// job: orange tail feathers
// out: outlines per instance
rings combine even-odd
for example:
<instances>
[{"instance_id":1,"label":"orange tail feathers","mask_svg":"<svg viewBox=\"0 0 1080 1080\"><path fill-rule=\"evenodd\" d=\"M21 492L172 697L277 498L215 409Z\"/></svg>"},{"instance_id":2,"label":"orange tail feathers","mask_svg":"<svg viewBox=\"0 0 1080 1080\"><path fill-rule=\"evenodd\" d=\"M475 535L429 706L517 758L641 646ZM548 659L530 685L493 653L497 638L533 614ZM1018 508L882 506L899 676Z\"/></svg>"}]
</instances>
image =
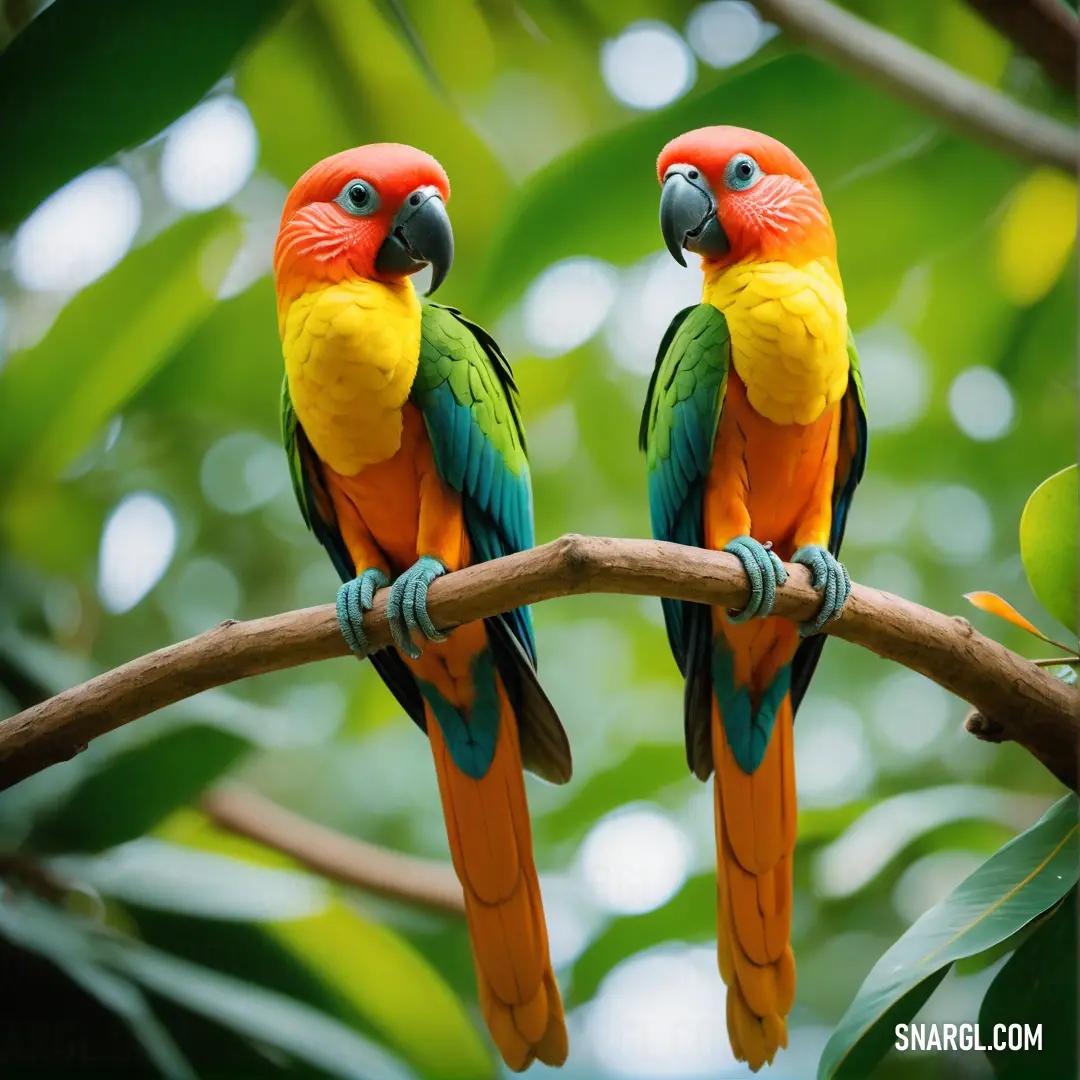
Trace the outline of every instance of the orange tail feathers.
<instances>
[{"instance_id":1,"label":"orange tail feathers","mask_svg":"<svg viewBox=\"0 0 1080 1080\"><path fill-rule=\"evenodd\" d=\"M507 1066L517 1072L526 1069L535 1058L548 1065L561 1065L568 1055L568 1041L561 998L551 964L539 882L533 859L531 831L516 722L503 683L499 677L499 729L494 758L485 776L477 781L456 768L431 708L426 706L428 731L436 768L453 864L464 891L467 919L477 975L481 1007L487 1026Z\"/></svg>"},{"instance_id":2,"label":"orange tail feathers","mask_svg":"<svg viewBox=\"0 0 1080 1080\"><path fill-rule=\"evenodd\" d=\"M796 809L791 698L786 695L777 711L770 743L759 766L752 775L744 772L734 758L726 738L715 698L712 713L712 738L715 767L715 822L717 846L718 958L721 976L727 987L727 1027L735 1058L746 1061L755 1072L787 1046L787 1019L795 994L795 965L790 943L792 903L792 861L796 836Z\"/></svg>"}]
</instances>

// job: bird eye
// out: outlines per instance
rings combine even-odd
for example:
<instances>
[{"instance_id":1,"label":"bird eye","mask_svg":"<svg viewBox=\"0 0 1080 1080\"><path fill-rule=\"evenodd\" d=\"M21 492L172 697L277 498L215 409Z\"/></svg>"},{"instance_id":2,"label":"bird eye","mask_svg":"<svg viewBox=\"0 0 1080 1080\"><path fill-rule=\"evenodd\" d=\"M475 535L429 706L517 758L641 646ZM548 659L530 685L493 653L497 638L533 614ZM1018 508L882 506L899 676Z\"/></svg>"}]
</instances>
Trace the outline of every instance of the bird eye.
<instances>
[{"instance_id":1,"label":"bird eye","mask_svg":"<svg viewBox=\"0 0 1080 1080\"><path fill-rule=\"evenodd\" d=\"M355 179L348 182L334 201L349 213L358 216L366 216L377 210L379 206L378 196L371 184L361 179Z\"/></svg>"},{"instance_id":2,"label":"bird eye","mask_svg":"<svg viewBox=\"0 0 1080 1080\"><path fill-rule=\"evenodd\" d=\"M725 185L730 189L736 191L744 191L755 185L764 175L757 162L747 154L738 154L731 159L725 171Z\"/></svg>"}]
</instances>

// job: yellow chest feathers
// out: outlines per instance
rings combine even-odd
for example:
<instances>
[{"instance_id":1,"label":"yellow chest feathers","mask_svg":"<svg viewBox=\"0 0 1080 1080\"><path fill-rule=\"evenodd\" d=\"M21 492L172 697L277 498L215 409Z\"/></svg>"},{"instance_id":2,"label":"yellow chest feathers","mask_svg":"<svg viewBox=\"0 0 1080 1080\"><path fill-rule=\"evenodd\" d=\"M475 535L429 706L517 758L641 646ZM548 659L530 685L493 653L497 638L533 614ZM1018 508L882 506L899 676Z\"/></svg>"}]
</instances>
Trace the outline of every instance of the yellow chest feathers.
<instances>
[{"instance_id":1,"label":"yellow chest feathers","mask_svg":"<svg viewBox=\"0 0 1080 1080\"><path fill-rule=\"evenodd\" d=\"M361 280L323 286L301 293L281 314L283 349L291 398L298 418L319 457L342 475L355 475L362 467L391 458L401 446L402 411L417 372L421 327L420 306L410 280L392 284Z\"/></svg>"},{"instance_id":2,"label":"yellow chest feathers","mask_svg":"<svg viewBox=\"0 0 1080 1080\"><path fill-rule=\"evenodd\" d=\"M842 397L847 386L849 368L846 309L842 288L825 264L815 261L799 266L781 262L741 263L707 276L702 300L724 311L730 332L734 367L746 387L749 402L758 413L777 424L811 424Z\"/></svg>"}]
</instances>

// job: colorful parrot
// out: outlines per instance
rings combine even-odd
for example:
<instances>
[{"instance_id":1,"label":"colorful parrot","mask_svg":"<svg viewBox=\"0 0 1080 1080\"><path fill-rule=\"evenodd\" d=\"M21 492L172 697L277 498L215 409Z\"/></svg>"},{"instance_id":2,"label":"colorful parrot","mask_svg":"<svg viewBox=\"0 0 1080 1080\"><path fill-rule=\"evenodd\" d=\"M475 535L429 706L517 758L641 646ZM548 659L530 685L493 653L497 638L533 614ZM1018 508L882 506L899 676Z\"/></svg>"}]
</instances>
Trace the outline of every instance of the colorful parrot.
<instances>
[{"instance_id":1,"label":"colorful parrot","mask_svg":"<svg viewBox=\"0 0 1080 1080\"><path fill-rule=\"evenodd\" d=\"M689 767L702 782L715 770L719 968L727 988L727 1024L733 1053L756 1071L787 1044L786 1020L795 992L795 967L790 942L793 855L797 820L792 721L822 652L824 623L839 616L850 591L849 573L837 560L852 495L863 474L867 450L867 425L858 358L849 330L830 216L812 175L790 150L769 136L736 127L718 126L691 131L670 142L659 155L660 223L667 248L685 266L683 248L701 256L704 273L703 302L677 313L663 337L641 420L640 443L646 454L652 529L658 539L729 552L739 558L749 579L751 602L738 614L687 602L662 601L670 645L685 682L685 737ZM777 585L787 580L781 559L807 566L824 599L816 619L803 627L771 614Z\"/></svg>"},{"instance_id":2,"label":"colorful parrot","mask_svg":"<svg viewBox=\"0 0 1080 1080\"><path fill-rule=\"evenodd\" d=\"M537 680L535 646L528 608L439 633L427 613L427 586L441 574L533 546L532 498L525 440L511 369L492 337L452 308L419 302L409 276L430 264L432 292L446 278L453 256L448 177L436 160L415 148L397 144L373 144L349 150L320 162L301 177L286 200L273 260L285 364L282 406L283 435L300 510L343 579L336 604L342 633L358 654L367 651L362 621L376 590L393 582L387 610L396 645L369 656L390 691L431 742L453 864L463 889L483 1016L507 1066L521 1071L535 1059L558 1066L566 1059L568 1045L561 997L552 969L535 860L522 766L556 784L571 778L571 754L563 726ZM421 652L412 632L433 643Z\"/></svg>"}]
</instances>

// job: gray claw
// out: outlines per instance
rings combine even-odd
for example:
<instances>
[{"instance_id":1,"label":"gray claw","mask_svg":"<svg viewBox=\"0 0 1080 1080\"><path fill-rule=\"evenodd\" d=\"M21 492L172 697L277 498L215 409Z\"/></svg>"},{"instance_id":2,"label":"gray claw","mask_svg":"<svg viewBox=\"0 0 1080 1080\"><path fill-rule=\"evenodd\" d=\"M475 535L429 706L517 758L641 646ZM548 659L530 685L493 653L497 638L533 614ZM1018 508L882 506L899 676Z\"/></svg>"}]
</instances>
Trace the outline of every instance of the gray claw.
<instances>
[{"instance_id":1,"label":"gray claw","mask_svg":"<svg viewBox=\"0 0 1080 1080\"><path fill-rule=\"evenodd\" d=\"M815 619L798 625L800 637L807 637L820 632L829 619L839 619L851 590L851 583L848 571L827 549L818 545L808 545L799 549L792 557L792 562L807 566L810 570L813 588L823 591L822 605Z\"/></svg>"},{"instance_id":2,"label":"gray claw","mask_svg":"<svg viewBox=\"0 0 1080 1080\"><path fill-rule=\"evenodd\" d=\"M364 614L371 609L375 592L389 584L386 574L379 568L373 567L365 570L357 577L339 587L336 599L336 610L339 627L343 636L353 651L359 654L367 654L368 642L363 626Z\"/></svg>"},{"instance_id":3,"label":"gray claw","mask_svg":"<svg viewBox=\"0 0 1080 1080\"><path fill-rule=\"evenodd\" d=\"M427 611L427 593L431 582L447 572L447 567L433 556L422 556L414 565L396 579L392 587L387 609L388 620L395 643L401 652L412 659L419 659L422 650L412 640L412 631L417 630L427 639L433 641L443 641L447 637L434 626Z\"/></svg>"},{"instance_id":4,"label":"gray claw","mask_svg":"<svg viewBox=\"0 0 1080 1080\"><path fill-rule=\"evenodd\" d=\"M751 594L749 602L742 611L728 615L729 621L738 624L756 616L767 617L773 608L777 586L785 584L787 575L782 562L771 548L748 536L739 536L725 546L724 551L735 555L741 562L749 582Z\"/></svg>"}]
</instances>

